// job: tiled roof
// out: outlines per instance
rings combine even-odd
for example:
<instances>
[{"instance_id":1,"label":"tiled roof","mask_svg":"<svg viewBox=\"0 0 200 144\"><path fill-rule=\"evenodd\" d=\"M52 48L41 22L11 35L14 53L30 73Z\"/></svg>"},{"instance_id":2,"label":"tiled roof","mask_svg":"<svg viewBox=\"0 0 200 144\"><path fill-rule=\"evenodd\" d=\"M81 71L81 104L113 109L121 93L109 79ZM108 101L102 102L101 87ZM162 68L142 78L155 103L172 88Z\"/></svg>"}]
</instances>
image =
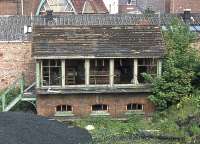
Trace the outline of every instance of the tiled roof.
<instances>
[{"instance_id":1,"label":"tiled roof","mask_svg":"<svg viewBox=\"0 0 200 144\"><path fill-rule=\"evenodd\" d=\"M82 13L82 12L84 5L84 4L86 0L71 0L74 7L77 13Z\"/></svg>"},{"instance_id":2,"label":"tiled roof","mask_svg":"<svg viewBox=\"0 0 200 144\"><path fill-rule=\"evenodd\" d=\"M156 26L127 25L127 26L120 25L98 26L60 26L51 25L47 26L34 26L33 30L32 53L34 57L39 59L48 58L72 58L72 57L76 58L80 57L89 58L136 58L163 57L164 53L164 47L163 40L160 28Z\"/></svg>"},{"instance_id":3,"label":"tiled roof","mask_svg":"<svg viewBox=\"0 0 200 144\"><path fill-rule=\"evenodd\" d=\"M31 25L31 17L14 16L8 16L10 17L3 16L5 17L0 17L0 41L23 41L30 40L31 35L29 34L24 35L24 25Z\"/></svg>"},{"instance_id":4,"label":"tiled roof","mask_svg":"<svg viewBox=\"0 0 200 144\"><path fill-rule=\"evenodd\" d=\"M0 0L0 15L20 15L22 14L21 1L22 0ZM23 13L24 15L28 15L30 16L32 12L32 15L34 15L37 9L38 3L39 5L39 0L23 0Z\"/></svg>"},{"instance_id":5,"label":"tiled roof","mask_svg":"<svg viewBox=\"0 0 200 144\"><path fill-rule=\"evenodd\" d=\"M101 0L87 0L91 5L95 13L108 13L108 11L103 1Z\"/></svg>"},{"instance_id":6,"label":"tiled roof","mask_svg":"<svg viewBox=\"0 0 200 144\"><path fill-rule=\"evenodd\" d=\"M0 17L0 41L5 41L30 40L31 36L31 34L24 34L24 25L48 25L46 24L53 25L74 25L78 26L83 25L81 26L94 25L140 25L144 24L153 25L169 25L172 20L173 20L174 16L175 15L162 15L161 14L160 19L158 15L151 16L139 15L126 14L122 15L111 15L105 14L93 15L88 14L84 15L71 15L54 17L54 20L50 22L46 22L45 17L33 17L31 21L31 17L27 16L21 17L23 16L10 16L6 17L4 16ZM192 25L200 25L200 14L194 14L196 15L192 15L194 19L194 21L191 20L190 23Z\"/></svg>"},{"instance_id":7,"label":"tiled roof","mask_svg":"<svg viewBox=\"0 0 200 144\"><path fill-rule=\"evenodd\" d=\"M172 0L171 0L171 4L170 11L172 13L184 13L182 12L186 9L191 9L191 12L194 13L199 13L200 11L200 0L176 0L172 2Z\"/></svg>"},{"instance_id":8,"label":"tiled roof","mask_svg":"<svg viewBox=\"0 0 200 144\"><path fill-rule=\"evenodd\" d=\"M87 13L97 13L95 14L102 13L107 13L108 11L104 4L103 0L72 0L72 2L77 13L79 13L79 14L83 13L84 8L86 12L87 10ZM87 6L88 5L90 6Z\"/></svg>"}]
</instances>

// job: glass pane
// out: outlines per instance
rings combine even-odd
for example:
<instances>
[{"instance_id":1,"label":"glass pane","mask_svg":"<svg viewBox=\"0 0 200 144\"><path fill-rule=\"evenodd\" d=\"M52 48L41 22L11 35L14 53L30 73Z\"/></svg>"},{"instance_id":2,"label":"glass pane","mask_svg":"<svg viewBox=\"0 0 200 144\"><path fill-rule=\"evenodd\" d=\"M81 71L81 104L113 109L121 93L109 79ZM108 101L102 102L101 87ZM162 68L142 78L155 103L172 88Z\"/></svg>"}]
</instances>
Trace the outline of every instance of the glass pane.
<instances>
[{"instance_id":1,"label":"glass pane","mask_svg":"<svg viewBox=\"0 0 200 144\"><path fill-rule=\"evenodd\" d=\"M132 110L137 110L137 104L132 104Z\"/></svg>"},{"instance_id":2,"label":"glass pane","mask_svg":"<svg viewBox=\"0 0 200 144\"><path fill-rule=\"evenodd\" d=\"M127 110L131 110L131 104L128 104L127 106Z\"/></svg>"},{"instance_id":3,"label":"glass pane","mask_svg":"<svg viewBox=\"0 0 200 144\"><path fill-rule=\"evenodd\" d=\"M67 111L72 111L72 106L68 105L67 106Z\"/></svg>"},{"instance_id":4,"label":"glass pane","mask_svg":"<svg viewBox=\"0 0 200 144\"><path fill-rule=\"evenodd\" d=\"M61 67L51 67L50 70L50 85L61 85L61 80L62 82L61 75Z\"/></svg>"},{"instance_id":5,"label":"glass pane","mask_svg":"<svg viewBox=\"0 0 200 144\"><path fill-rule=\"evenodd\" d=\"M109 60L107 59L100 59L96 60L90 60L90 84L109 84Z\"/></svg>"},{"instance_id":6,"label":"glass pane","mask_svg":"<svg viewBox=\"0 0 200 144\"><path fill-rule=\"evenodd\" d=\"M107 105L103 105L103 110L107 110L108 106L107 108Z\"/></svg>"},{"instance_id":7,"label":"glass pane","mask_svg":"<svg viewBox=\"0 0 200 144\"><path fill-rule=\"evenodd\" d=\"M138 104L138 110L142 110L143 108L142 109L142 104Z\"/></svg>"},{"instance_id":8,"label":"glass pane","mask_svg":"<svg viewBox=\"0 0 200 144\"><path fill-rule=\"evenodd\" d=\"M56 109L56 111L61 111L61 106L57 106Z\"/></svg>"},{"instance_id":9,"label":"glass pane","mask_svg":"<svg viewBox=\"0 0 200 144\"><path fill-rule=\"evenodd\" d=\"M133 80L133 59L117 59L115 60L115 64L114 69L115 67L114 74L114 83L117 84L131 84Z\"/></svg>"},{"instance_id":10,"label":"glass pane","mask_svg":"<svg viewBox=\"0 0 200 144\"><path fill-rule=\"evenodd\" d=\"M107 110L107 105L98 104L96 105L92 105L92 111L98 111Z\"/></svg>"},{"instance_id":11,"label":"glass pane","mask_svg":"<svg viewBox=\"0 0 200 144\"><path fill-rule=\"evenodd\" d=\"M66 105L62 105L62 111L66 111Z\"/></svg>"},{"instance_id":12,"label":"glass pane","mask_svg":"<svg viewBox=\"0 0 200 144\"><path fill-rule=\"evenodd\" d=\"M65 65L65 79L66 77L65 81L66 85L78 85L85 84L85 75L84 60L66 60Z\"/></svg>"},{"instance_id":13,"label":"glass pane","mask_svg":"<svg viewBox=\"0 0 200 144\"><path fill-rule=\"evenodd\" d=\"M43 60L42 62L43 66L49 66L49 60Z\"/></svg>"}]
</instances>

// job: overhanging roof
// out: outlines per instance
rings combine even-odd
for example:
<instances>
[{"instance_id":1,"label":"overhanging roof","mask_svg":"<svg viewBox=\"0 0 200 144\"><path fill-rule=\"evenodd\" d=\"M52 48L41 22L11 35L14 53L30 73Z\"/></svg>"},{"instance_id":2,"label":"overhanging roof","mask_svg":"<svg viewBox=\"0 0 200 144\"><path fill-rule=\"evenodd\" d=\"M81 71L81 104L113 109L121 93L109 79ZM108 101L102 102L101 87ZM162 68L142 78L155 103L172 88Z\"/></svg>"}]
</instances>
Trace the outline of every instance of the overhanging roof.
<instances>
[{"instance_id":1,"label":"overhanging roof","mask_svg":"<svg viewBox=\"0 0 200 144\"><path fill-rule=\"evenodd\" d=\"M33 57L37 59L54 58L62 59L63 58L134 58L159 57L163 57L165 51L163 41L162 35L159 27L152 25L120 25L114 25L84 26L57 26L53 25L51 26L34 26L33 31L33 36L32 51Z\"/></svg>"}]
</instances>

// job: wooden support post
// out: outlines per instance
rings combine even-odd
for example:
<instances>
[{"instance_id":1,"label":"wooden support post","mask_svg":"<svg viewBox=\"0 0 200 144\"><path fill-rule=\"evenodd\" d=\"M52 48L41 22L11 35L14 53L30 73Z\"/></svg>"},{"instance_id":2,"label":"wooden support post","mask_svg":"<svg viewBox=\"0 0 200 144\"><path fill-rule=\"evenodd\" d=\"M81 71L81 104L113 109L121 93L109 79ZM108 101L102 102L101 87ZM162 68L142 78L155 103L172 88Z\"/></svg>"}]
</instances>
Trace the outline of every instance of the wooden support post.
<instances>
[{"instance_id":1,"label":"wooden support post","mask_svg":"<svg viewBox=\"0 0 200 144\"><path fill-rule=\"evenodd\" d=\"M40 69L40 62L38 61L36 61L36 88L39 88L41 83L39 82L41 82L40 77L41 76Z\"/></svg>"},{"instance_id":2,"label":"wooden support post","mask_svg":"<svg viewBox=\"0 0 200 144\"><path fill-rule=\"evenodd\" d=\"M114 59L110 59L109 64L109 83L111 87L114 85Z\"/></svg>"},{"instance_id":3,"label":"wooden support post","mask_svg":"<svg viewBox=\"0 0 200 144\"><path fill-rule=\"evenodd\" d=\"M24 74L22 74L22 76L20 80L20 97L23 97L24 93Z\"/></svg>"},{"instance_id":4,"label":"wooden support post","mask_svg":"<svg viewBox=\"0 0 200 144\"><path fill-rule=\"evenodd\" d=\"M85 61L85 85L89 85L90 73L90 61L91 60L87 59Z\"/></svg>"},{"instance_id":5,"label":"wooden support post","mask_svg":"<svg viewBox=\"0 0 200 144\"><path fill-rule=\"evenodd\" d=\"M4 93L2 96L2 112L6 111L5 110L6 102L6 95Z\"/></svg>"},{"instance_id":6,"label":"wooden support post","mask_svg":"<svg viewBox=\"0 0 200 144\"><path fill-rule=\"evenodd\" d=\"M162 74L162 61L163 60L159 59L157 61L157 75L159 78Z\"/></svg>"},{"instance_id":7,"label":"wooden support post","mask_svg":"<svg viewBox=\"0 0 200 144\"><path fill-rule=\"evenodd\" d=\"M62 79L62 87L65 87L65 60L62 60L61 63L62 73L61 71Z\"/></svg>"},{"instance_id":8,"label":"wooden support post","mask_svg":"<svg viewBox=\"0 0 200 144\"><path fill-rule=\"evenodd\" d=\"M134 80L133 82L136 86L138 83L138 59L134 59L134 69L133 78Z\"/></svg>"}]
</instances>

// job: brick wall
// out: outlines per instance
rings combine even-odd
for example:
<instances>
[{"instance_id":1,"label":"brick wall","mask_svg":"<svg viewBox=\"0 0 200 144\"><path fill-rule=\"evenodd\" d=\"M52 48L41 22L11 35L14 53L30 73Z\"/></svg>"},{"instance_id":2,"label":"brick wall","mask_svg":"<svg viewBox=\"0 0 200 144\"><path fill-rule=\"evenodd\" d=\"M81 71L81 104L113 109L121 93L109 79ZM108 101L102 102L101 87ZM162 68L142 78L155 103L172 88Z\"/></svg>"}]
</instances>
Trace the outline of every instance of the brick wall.
<instances>
[{"instance_id":1,"label":"brick wall","mask_svg":"<svg viewBox=\"0 0 200 144\"><path fill-rule=\"evenodd\" d=\"M194 13L199 13L200 11L200 0L171 0L170 5L170 12L173 13L183 13L184 9L191 9L191 12Z\"/></svg>"},{"instance_id":2,"label":"brick wall","mask_svg":"<svg viewBox=\"0 0 200 144\"><path fill-rule=\"evenodd\" d=\"M20 4L20 0L1 0L0 3L0 15L16 15L21 13Z\"/></svg>"},{"instance_id":3,"label":"brick wall","mask_svg":"<svg viewBox=\"0 0 200 144\"><path fill-rule=\"evenodd\" d=\"M33 82L35 78L34 79L35 73L35 66L34 62L31 57L31 43L8 43L4 42L6 43L0 43L0 90L1 90L7 87L11 84L20 76L22 72L25 74L26 83L27 85Z\"/></svg>"},{"instance_id":4,"label":"brick wall","mask_svg":"<svg viewBox=\"0 0 200 144\"><path fill-rule=\"evenodd\" d=\"M73 113L78 117L86 117L90 115L91 111L91 106L94 104L106 104L110 107L108 111L112 117L123 117L125 116L125 112L127 112L126 108L127 104L132 103L137 103L144 104L144 110L146 114L150 113L154 111L154 107L152 103L147 99L148 94L141 93L137 93L137 94L96 94L68 95L56 95L58 96L52 95L38 95L37 98L37 111L39 115L48 116L53 116L55 112L55 107L58 105L71 105L73 108Z\"/></svg>"},{"instance_id":5,"label":"brick wall","mask_svg":"<svg viewBox=\"0 0 200 144\"><path fill-rule=\"evenodd\" d=\"M0 0L0 15L20 15L22 14L21 1L22 0ZM23 0L24 8L23 7L24 15L31 15L31 13L34 15L36 11L39 4L39 0Z\"/></svg>"}]
</instances>

